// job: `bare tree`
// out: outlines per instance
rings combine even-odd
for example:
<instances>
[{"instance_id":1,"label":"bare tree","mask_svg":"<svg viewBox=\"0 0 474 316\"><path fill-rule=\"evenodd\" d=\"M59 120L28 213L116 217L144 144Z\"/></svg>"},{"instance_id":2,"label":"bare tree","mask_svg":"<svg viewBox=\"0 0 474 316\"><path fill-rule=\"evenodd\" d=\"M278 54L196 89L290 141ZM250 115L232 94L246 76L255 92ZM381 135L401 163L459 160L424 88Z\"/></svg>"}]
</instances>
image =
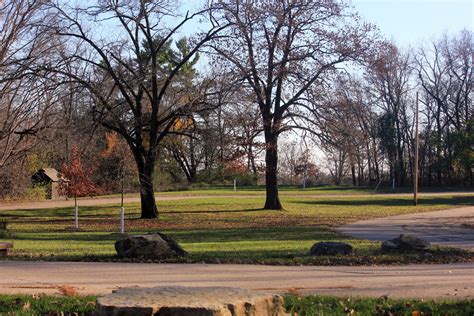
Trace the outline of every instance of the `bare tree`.
<instances>
[{"instance_id":1,"label":"bare tree","mask_svg":"<svg viewBox=\"0 0 474 316\"><path fill-rule=\"evenodd\" d=\"M373 99L382 112L380 120L380 128L381 146L383 146L387 155L392 173L398 186L402 186L406 184L407 157L407 153L411 153L410 148L410 132L409 115L408 111L410 103L410 92L413 88L413 83L411 83L412 67L410 54L402 52L394 45L390 43L386 43L377 54L374 55L367 69L365 78L370 85Z\"/></svg>"},{"instance_id":2,"label":"bare tree","mask_svg":"<svg viewBox=\"0 0 474 316\"><path fill-rule=\"evenodd\" d=\"M474 108L472 104L473 75L472 32L465 30L457 36L451 38L447 36L433 42L428 46L420 48L415 57L418 76L425 95L423 99L425 104L423 111L426 123L425 144L423 152L432 153L434 157L427 157L427 166L422 166L422 171L426 168L427 183L431 184L432 173L434 173L437 184L454 184L460 176L457 174L463 174L463 182L469 182L473 185L472 167L472 159L468 159L469 153L462 154L469 145L469 134L474 114ZM456 164L462 165L462 170L456 170Z\"/></svg>"},{"instance_id":3,"label":"bare tree","mask_svg":"<svg viewBox=\"0 0 474 316\"><path fill-rule=\"evenodd\" d=\"M361 185L378 181L380 176L379 172L380 154L378 150L379 142L377 138L377 114L370 96L367 92L368 88L366 82L352 74L341 73L334 78L324 92L325 97L320 100L315 100L322 105L315 108L315 114L314 123L319 132L316 136L318 141L328 157L335 157L338 161L342 156L346 159L343 163L349 167L351 172L353 185ZM333 171L339 182L342 174Z\"/></svg>"},{"instance_id":4,"label":"bare tree","mask_svg":"<svg viewBox=\"0 0 474 316\"><path fill-rule=\"evenodd\" d=\"M40 11L46 1L34 0L6 0L0 2L0 168L26 154L37 142L36 135L47 126L45 119L49 114L48 110L55 102L57 98L54 85L47 84L45 80L39 79L36 74L29 71L30 66L41 61L50 47L49 43L52 39L47 39L39 28L34 25L40 20L46 20L47 16Z\"/></svg>"},{"instance_id":5,"label":"bare tree","mask_svg":"<svg viewBox=\"0 0 474 316\"><path fill-rule=\"evenodd\" d=\"M177 16L178 9L172 1L165 0L153 1L130 1L107 0L86 2L80 7L71 8L64 4L51 6L60 21L59 25L51 27L52 31L67 41L65 49L61 53L62 61L57 64L48 66L73 81L80 84L90 92L95 120L107 128L116 132L126 140L134 156L140 181L141 218L157 218L158 212L154 196L153 175L156 159L163 139L170 134L180 134L178 130L174 129L176 122L196 110L206 106L206 93L199 91L189 92L189 87L180 83L179 77L183 75L183 70L189 63L203 45L217 34L225 25L217 26L198 34L188 42L189 46L182 49L173 49L173 41L186 23L204 15L205 11L192 14L186 13L184 17ZM81 75L67 70L66 64L72 65L72 69L82 69ZM106 27L114 32L99 32ZM176 24L171 23L178 20Z\"/></svg>"},{"instance_id":6,"label":"bare tree","mask_svg":"<svg viewBox=\"0 0 474 316\"><path fill-rule=\"evenodd\" d=\"M265 159L266 167L266 198L264 209L282 210L278 192L277 170L278 162L278 136L296 126L292 122L307 117L303 112L305 105L305 93L311 86L320 84L326 72L334 70L336 65L356 58L367 51L370 40L368 35L371 31L371 26L360 22L359 18L339 1L317 1L289 0L261 1L219 1L219 9L215 11L215 19L221 23L232 25L225 31L225 37L212 42L211 48L221 59L231 74L239 76L252 94L254 104L258 107L266 145Z\"/></svg>"},{"instance_id":7,"label":"bare tree","mask_svg":"<svg viewBox=\"0 0 474 316\"><path fill-rule=\"evenodd\" d=\"M262 141L261 135L263 131L260 120L259 110L253 105L251 93L249 96L248 90L240 87L231 96L228 105L224 109L226 125L229 127L232 143L236 148L233 149L234 156L238 156L245 160L248 172L252 173L255 179L258 179L259 165L257 160L264 150L265 145Z\"/></svg>"}]
</instances>

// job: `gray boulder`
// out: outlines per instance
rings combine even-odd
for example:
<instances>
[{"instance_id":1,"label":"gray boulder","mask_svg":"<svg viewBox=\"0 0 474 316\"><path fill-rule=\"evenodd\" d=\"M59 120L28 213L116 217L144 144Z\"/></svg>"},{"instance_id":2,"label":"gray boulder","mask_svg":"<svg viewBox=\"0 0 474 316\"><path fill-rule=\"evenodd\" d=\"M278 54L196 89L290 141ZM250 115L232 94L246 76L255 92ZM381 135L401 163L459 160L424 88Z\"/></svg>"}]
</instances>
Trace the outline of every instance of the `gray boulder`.
<instances>
[{"instance_id":1,"label":"gray boulder","mask_svg":"<svg viewBox=\"0 0 474 316\"><path fill-rule=\"evenodd\" d=\"M313 256L339 255L348 255L352 254L353 247L349 244L340 242L318 242L311 247L310 254Z\"/></svg>"},{"instance_id":2,"label":"gray boulder","mask_svg":"<svg viewBox=\"0 0 474 316\"><path fill-rule=\"evenodd\" d=\"M388 252L398 250L398 244L395 243L389 240L387 241L382 242L381 249L384 252Z\"/></svg>"},{"instance_id":3,"label":"gray boulder","mask_svg":"<svg viewBox=\"0 0 474 316\"><path fill-rule=\"evenodd\" d=\"M391 240L386 241L382 243L381 249L386 252L395 250L400 251L422 251L430 249L430 243L422 239L415 237L411 235L401 234L400 236Z\"/></svg>"},{"instance_id":4,"label":"gray boulder","mask_svg":"<svg viewBox=\"0 0 474 316\"><path fill-rule=\"evenodd\" d=\"M115 250L117 251L117 255L121 257L155 259L163 259L182 256L187 256L187 252L181 248L177 242L167 235L160 233L153 233L151 234L130 236L115 243Z\"/></svg>"}]
</instances>

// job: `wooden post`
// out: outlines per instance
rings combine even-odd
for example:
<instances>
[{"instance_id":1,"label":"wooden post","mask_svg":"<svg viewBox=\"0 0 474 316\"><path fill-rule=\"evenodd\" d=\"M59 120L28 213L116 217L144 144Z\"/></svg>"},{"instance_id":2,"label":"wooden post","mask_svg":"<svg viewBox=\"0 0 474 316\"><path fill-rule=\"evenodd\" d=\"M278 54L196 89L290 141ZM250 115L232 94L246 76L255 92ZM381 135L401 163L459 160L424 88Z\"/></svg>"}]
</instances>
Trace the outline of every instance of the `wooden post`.
<instances>
[{"instance_id":1,"label":"wooden post","mask_svg":"<svg viewBox=\"0 0 474 316\"><path fill-rule=\"evenodd\" d=\"M419 157L419 145L418 124L418 116L419 118L418 112L419 98L419 94L417 91L416 95L415 114L415 148L414 177L414 202L413 200L415 207L417 204L418 182L418 176L419 168L418 163Z\"/></svg>"},{"instance_id":2,"label":"wooden post","mask_svg":"<svg viewBox=\"0 0 474 316\"><path fill-rule=\"evenodd\" d=\"M121 177L121 207L124 207L124 177L123 170L122 168Z\"/></svg>"},{"instance_id":3,"label":"wooden post","mask_svg":"<svg viewBox=\"0 0 474 316\"><path fill-rule=\"evenodd\" d=\"M124 216L124 207L121 207L120 210L120 233L123 234L125 233Z\"/></svg>"},{"instance_id":4,"label":"wooden post","mask_svg":"<svg viewBox=\"0 0 474 316\"><path fill-rule=\"evenodd\" d=\"M307 171L307 167L305 164L305 167L303 177L303 189L306 189L306 181Z\"/></svg>"},{"instance_id":5,"label":"wooden post","mask_svg":"<svg viewBox=\"0 0 474 316\"><path fill-rule=\"evenodd\" d=\"M123 234L125 233L124 216L124 175L123 168L122 166L121 179L121 199L120 218L120 233Z\"/></svg>"},{"instance_id":6,"label":"wooden post","mask_svg":"<svg viewBox=\"0 0 474 316\"><path fill-rule=\"evenodd\" d=\"M79 228L78 217L78 209L77 200L77 196L78 195L74 194L75 208L75 229L78 229Z\"/></svg>"}]
</instances>

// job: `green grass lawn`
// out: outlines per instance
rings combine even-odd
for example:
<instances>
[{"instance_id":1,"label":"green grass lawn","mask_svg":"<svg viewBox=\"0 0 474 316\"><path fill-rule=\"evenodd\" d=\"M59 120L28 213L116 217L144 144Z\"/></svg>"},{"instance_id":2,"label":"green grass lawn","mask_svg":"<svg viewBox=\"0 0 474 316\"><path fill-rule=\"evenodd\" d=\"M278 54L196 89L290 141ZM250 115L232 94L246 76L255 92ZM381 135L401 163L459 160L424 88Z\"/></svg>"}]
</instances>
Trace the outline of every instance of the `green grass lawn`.
<instances>
[{"instance_id":1,"label":"green grass lawn","mask_svg":"<svg viewBox=\"0 0 474 316\"><path fill-rule=\"evenodd\" d=\"M454 301L448 300L440 301L426 300L373 298L343 298L328 296L309 296L305 297L289 295L285 297L285 307L291 315L311 316L318 315L331 316L348 315L369 316L378 315L383 316L388 315L397 316L401 315L412 316L424 315L437 316L469 316L474 315L474 300L468 300Z\"/></svg>"},{"instance_id":2,"label":"green grass lawn","mask_svg":"<svg viewBox=\"0 0 474 316\"><path fill-rule=\"evenodd\" d=\"M348 186L337 186L325 185L310 187L304 189L300 186L279 186L279 192L280 196L304 196L333 195L362 195L373 194L397 193L412 193L413 188L409 187L396 188L393 191L391 187L379 187L375 193L374 192L374 187ZM254 196L264 196L265 192L265 186L238 186L235 192L232 186L209 186L211 187L193 188L187 188L172 190L168 190L156 192L156 196L199 196L206 195L216 196L231 195ZM457 192L459 191L468 193L473 190L460 187L445 187L441 188L433 187L420 188L420 192L432 193L441 192ZM126 196L138 196L138 193L127 193ZM111 194L106 197L117 197L121 194Z\"/></svg>"},{"instance_id":3,"label":"green grass lawn","mask_svg":"<svg viewBox=\"0 0 474 316\"><path fill-rule=\"evenodd\" d=\"M309 187L305 189L297 186L279 186L279 194L283 196L300 195L330 195L337 194L346 195L371 194L375 189L371 187L338 186L323 186ZM238 194L245 195L265 195L265 186L238 186L235 192L233 186L222 186L220 187L215 187L178 190L171 190L158 193L165 195L207 195L207 194L218 195Z\"/></svg>"},{"instance_id":4,"label":"green grass lawn","mask_svg":"<svg viewBox=\"0 0 474 316\"><path fill-rule=\"evenodd\" d=\"M77 296L69 297L65 296L27 295L0 295L0 315L16 315L14 316L27 315L95 315L96 309L96 296Z\"/></svg>"},{"instance_id":5,"label":"green grass lawn","mask_svg":"<svg viewBox=\"0 0 474 316\"><path fill-rule=\"evenodd\" d=\"M284 299L285 308L291 315L312 316L318 315L333 316L355 315L360 316L365 315L369 316L378 315L383 316L388 315L399 316L404 315L411 316L416 315L447 316L470 316L474 314L474 300L461 300L453 301L447 300L429 301L409 299L359 298L346 298L322 296L309 296L305 297L290 295L286 295ZM62 296L0 295L0 315L95 315L97 311L96 304L96 296L76 296L68 297Z\"/></svg>"},{"instance_id":6,"label":"green grass lawn","mask_svg":"<svg viewBox=\"0 0 474 316\"><path fill-rule=\"evenodd\" d=\"M467 252L434 248L429 255L419 253L386 255L380 252L380 243L346 238L332 231L332 226L363 219L416 212L431 211L472 204L474 195L468 194L460 196L432 196L420 198L418 206L413 206L410 197L371 196L367 197L348 196L335 198L318 198L283 196L284 211L262 211L263 197L211 197L163 201L159 201L160 218L156 220L140 220L139 204L126 204L126 230L128 234L144 233L158 231L166 233L177 240L191 255L187 258L174 259L173 262L218 262L284 264L315 264L322 265L345 264L381 264L419 262L454 262L472 259L472 254ZM14 249L9 258L28 260L36 259L49 260L120 260L115 257L114 242L122 237L119 233L119 207L115 205L80 208L80 231L71 230L74 221L72 208L1 211L0 218L9 221L10 233L0 239L14 242ZM337 241L350 242L354 247L354 255L345 257L311 257L308 253L310 248L316 241Z\"/></svg>"}]
</instances>

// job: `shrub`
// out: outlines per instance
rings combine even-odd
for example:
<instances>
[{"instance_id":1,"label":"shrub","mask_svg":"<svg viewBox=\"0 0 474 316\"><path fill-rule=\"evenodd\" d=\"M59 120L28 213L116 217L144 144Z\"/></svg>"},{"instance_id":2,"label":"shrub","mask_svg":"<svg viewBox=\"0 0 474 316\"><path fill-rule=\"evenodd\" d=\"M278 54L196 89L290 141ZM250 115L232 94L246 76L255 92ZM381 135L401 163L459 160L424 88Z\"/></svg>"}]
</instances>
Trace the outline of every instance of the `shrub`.
<instances>
[{"instance_id":1,"label":"shrub","mask_svg":"<svg viewBox=\"0 0 474 316\"><path fill-rule=\"evenodd\" d=\"M34 201L42 200L46 199L47 195L47 187L43 185L37 185L33 187L26 189L26 190L24 194L24 199Z\"/></svg>"}]
</instances>

